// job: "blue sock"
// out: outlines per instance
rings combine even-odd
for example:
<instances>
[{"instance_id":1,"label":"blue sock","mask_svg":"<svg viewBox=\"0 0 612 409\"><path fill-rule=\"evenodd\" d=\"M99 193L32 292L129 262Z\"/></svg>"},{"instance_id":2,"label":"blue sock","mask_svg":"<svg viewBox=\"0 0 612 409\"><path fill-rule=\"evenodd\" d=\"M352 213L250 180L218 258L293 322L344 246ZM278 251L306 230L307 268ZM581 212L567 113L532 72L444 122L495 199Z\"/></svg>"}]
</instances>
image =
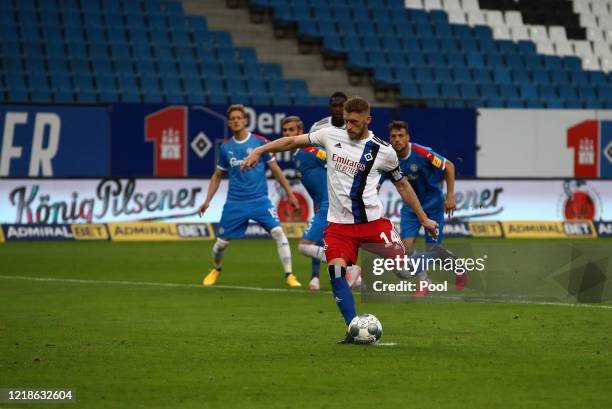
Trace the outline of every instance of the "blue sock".
<instances>
[{"instance_id":1,"label":"blue sock","mask_svg":"<svg viewBox=\"0 0 612 409\"><path fill-rule=\"evenodd\" d=\"M319 277L319 273L321 262L319 259L312 258L311 261L311 276L312 278Z\"/></svg>"},{"instance_id":2,"label":"blue sock","mask_svg":"<svg viewBox=\"0 0 612 409\"><path fill-rule=\"evenodd\" d=\"M329 265L328 267L333 295L339 309L342 314L347 326L356 315L355 304L352 292L345 278L346 267L334 265Z\"/></svg>"}]
</instances>

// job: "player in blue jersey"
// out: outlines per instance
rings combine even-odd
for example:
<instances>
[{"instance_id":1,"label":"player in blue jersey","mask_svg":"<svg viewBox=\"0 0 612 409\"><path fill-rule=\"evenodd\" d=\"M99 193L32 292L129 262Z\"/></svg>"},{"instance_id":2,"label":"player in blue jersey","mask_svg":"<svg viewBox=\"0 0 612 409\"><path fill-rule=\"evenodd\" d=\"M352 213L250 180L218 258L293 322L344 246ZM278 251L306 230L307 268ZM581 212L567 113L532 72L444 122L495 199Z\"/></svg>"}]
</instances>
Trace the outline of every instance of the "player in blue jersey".
<instances>
[{"instance_id":1,"label":"player in blue jersey","mask_svg":"<svg viewBox=\"0 0 612 409\"><path fill-rule=\"evenodd\" d=\"M441 246L443 236L444 214L451 216L456 206L454 195L455 175L455 168L453 163L427 147L411 142L407 123L403 121L392 121L388 127L390 134L390 141L398 156L400 167L414 190L427 216L438 223L439 229L438 237L434 239L427 232L425 241L429 255L436 257L454 257L454 255ZM400 236L408 255L414 254L414 246L420 227L420 223L412 210L409 206L403 205L401 211ZM456 289L463 289L467 282L467 275L456 275ZM417 296L423 296L427 294L427 288L416 293ZM445 196L442 190L442 181L446 182L447 192ZM427 280L426 272L418 278ZM386 179L382 176L381 183Z\"/></svg>"},{"instance_id":2,"label":"player in blue jersey","mask_svg":"<svg viewBox=\"0 0 612 409\"><path fill-rule=\"evenodd\" d=\"M222 261L230 240L244 237L249 221L253 220L268 231L277 244L278 254L284 270L286 284L292 287L301 287L300 283L292 272L292 263L289 243L281 227L276 210L269 198L265 173L267 166L286 192L291 205L298 208L298 202L280 168L271 154L263 155L259 163L254 167L252 172L241 172L240 167L243 161L254 149L267 143L267 139L247 131L247 115L243 105L232 105L227 109L228 124L233 134L232 138L228 140L221 146L216 169L211 179L206 199L199 209L200 216L204 214L218 189L223 174L227 172L229 177L229 186L227 199L222 212L218 237L212 249L213 267L203 281L204 285L214 285L218 279L222 269Z\"/></svg>"},{"instance_id":3,"label":"player in blue jersey","mask_svg":"<svg viewBox=\"0 0 612 409\"><path fill-rule=\"evenodd\" d=\"M329 206L327 188L327 155L323 149L315 147L308 147L301 149L293 150L293 157L301 182L313 200L315 213L303 235L298 246L299 251L304 255L312 258L312 266L311 279L309 283L309 289L315 291L320 289L319 271L321 262L327 262L323 246L323 233L328 224L327 219L327 212ZM303 123L298 116L288 116L282 122L283 137L292 137L303 134ZM351 288L356 282L360 277L360 267L351 265L347 270L347 279Z\"/></svg>"}]
</instances>

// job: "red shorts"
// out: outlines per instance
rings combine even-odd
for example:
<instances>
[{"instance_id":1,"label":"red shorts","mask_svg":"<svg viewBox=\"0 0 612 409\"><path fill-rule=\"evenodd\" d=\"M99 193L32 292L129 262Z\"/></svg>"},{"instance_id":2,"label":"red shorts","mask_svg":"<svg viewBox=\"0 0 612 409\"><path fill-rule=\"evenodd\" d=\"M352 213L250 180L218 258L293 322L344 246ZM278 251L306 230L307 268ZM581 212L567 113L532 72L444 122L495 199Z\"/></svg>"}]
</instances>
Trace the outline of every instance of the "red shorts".
<instances>
[{"instance_id":1,"label":"red shorts","mask_svg":"<svg viewBox=\"0 0 612 409\"><path fill-rule=\"evenodd\" d=\"M395 229L393 224L389 219L381 218L371 222L360 224L340 224L330 222L324 232L325 254L328 261L338 258L344 259L349 266L357 262L359 248L362 247L366 250L387 258L391 258L398 255L403 256L405 251L399 235Z\"/></svg>"}]
</instances>

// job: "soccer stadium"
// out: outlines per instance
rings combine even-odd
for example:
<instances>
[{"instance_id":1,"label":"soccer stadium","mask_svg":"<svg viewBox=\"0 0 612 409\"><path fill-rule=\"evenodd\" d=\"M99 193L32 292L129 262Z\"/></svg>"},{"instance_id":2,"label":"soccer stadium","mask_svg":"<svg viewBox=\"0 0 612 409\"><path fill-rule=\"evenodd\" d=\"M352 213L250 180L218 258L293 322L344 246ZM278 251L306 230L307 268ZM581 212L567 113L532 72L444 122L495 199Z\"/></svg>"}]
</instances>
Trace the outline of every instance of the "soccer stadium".
<instances>
[{"instance_id":1,"label":"soccer stadium","mask_svg":"<svg viewBox=\"0 0 612 409\"><path fill-rule=\"evenodd\" d=\"M433 408L612 408L612 0L0 0L0 409L37 408Z\"/></svg>"}]
</instances>

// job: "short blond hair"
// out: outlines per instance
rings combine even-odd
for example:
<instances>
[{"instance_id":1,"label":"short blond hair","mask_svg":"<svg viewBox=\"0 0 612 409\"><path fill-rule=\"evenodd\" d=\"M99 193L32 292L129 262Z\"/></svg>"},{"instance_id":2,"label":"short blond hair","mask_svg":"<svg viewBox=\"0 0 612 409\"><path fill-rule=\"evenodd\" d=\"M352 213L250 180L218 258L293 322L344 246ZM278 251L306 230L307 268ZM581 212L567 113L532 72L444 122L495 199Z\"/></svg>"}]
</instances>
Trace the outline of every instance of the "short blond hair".
<instances>
[{"instance_id":1,"label":"short blond hair","mask_svg":"<svg viewBox=\"0 0 612 409\"><path fill-rule=\"evenodd\" d=\"M233 111L240 111L246 119L247 115L246 110L243 104L233 104L228 108L226 114L228 118Z\"/></svg>"},{"instance_id":2,"label":"short blond hair","mask_svg":"<svg viewBox=\"0 0 612 409\"><path fill-rule=\"evenodd\" d=\"M348 113L354 113L352 112L361 113L370 113L370 104L363 98L358 96L354 96L347 100L344 105L344 110Z\"/></svg>"},{"instance_id":3,"label":"short blond hair","mask_svg":"<svg viewBox=\"0 0 612 409\"><path fill-rule=\"evenodd\" d=\"M283 127L286 123L295 122L296 122L299 129L303 130L304 128L304 126L302 120L297 116L290 116L286 117L282 120L281 124Z\"/></svg>"}]
</instances>

